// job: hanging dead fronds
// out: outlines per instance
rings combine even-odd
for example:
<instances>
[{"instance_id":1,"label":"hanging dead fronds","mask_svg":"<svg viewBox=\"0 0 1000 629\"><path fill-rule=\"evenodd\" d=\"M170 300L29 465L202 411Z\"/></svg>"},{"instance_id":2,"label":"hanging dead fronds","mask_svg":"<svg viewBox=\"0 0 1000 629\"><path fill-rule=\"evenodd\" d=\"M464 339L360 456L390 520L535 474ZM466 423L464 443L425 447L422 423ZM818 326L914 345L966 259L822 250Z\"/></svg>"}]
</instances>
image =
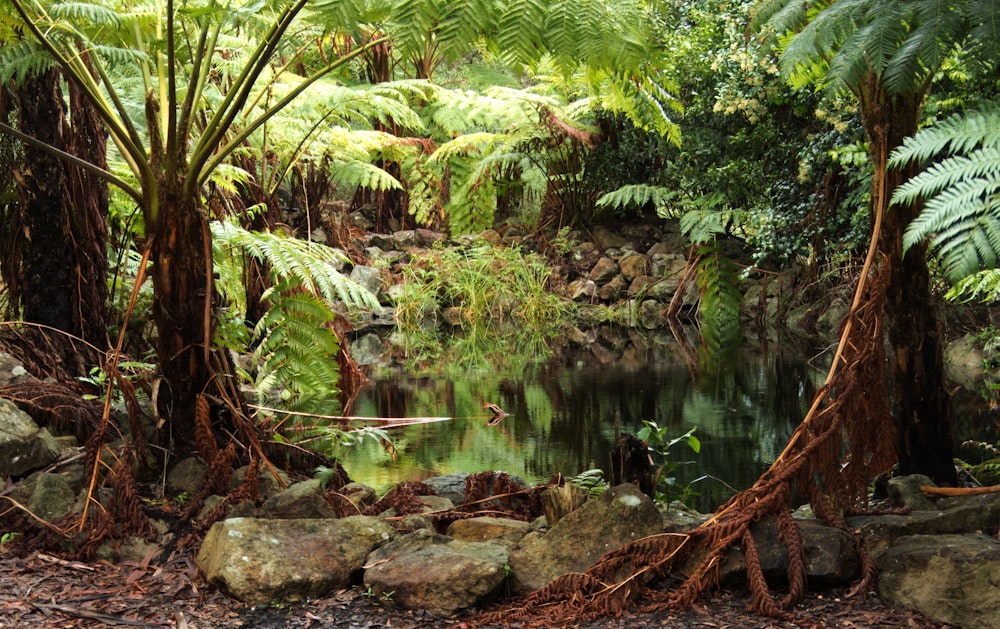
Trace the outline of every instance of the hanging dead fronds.
<instances>
[{"instance_id":1,"label":"hanging dead fronds","mask_svg":"<svg viewBox=\"0 0 1000 629\"><path fill-rule=\"evenodd\" d=\"M199 394L196 398L194 420L195 425L194 430L195 441L197 449L202 459L206 462L212 462L215 458L218 451L218 445L212 432L211 417L211 411L209 401L205 395Z\"/></svg>"}]
</instances>

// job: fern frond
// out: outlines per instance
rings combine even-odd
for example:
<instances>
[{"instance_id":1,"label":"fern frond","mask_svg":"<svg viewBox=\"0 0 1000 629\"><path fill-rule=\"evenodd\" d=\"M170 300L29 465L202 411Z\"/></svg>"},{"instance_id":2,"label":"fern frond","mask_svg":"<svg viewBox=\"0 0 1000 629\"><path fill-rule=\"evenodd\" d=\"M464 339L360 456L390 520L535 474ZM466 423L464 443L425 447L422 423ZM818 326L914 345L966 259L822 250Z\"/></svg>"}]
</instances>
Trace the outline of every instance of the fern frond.
<instances>
[{"instance_id":1,"label":"fern frond","mask_svg":"<svg viewBox=\"0 0 1000 629\"><path fill-rule=\"evenodd\" d=\"M377 296L336 270L349 261L340 253L333 249L317 243L266 232L253 232L245 230L230 222L213 222L212 226L213 240L220 246L238 250L268 264L277 281L296 281L306 290L331 302L340 301L347 305L358 307L380 308Z\"/></svg>"},{"instance_id":2,"label":"fern frond","mask_svg":"<svg viewBox=\"0 0 1000 629\"><path fill-rule=\"evenodd\" d=\"M640 208L650 203L659 208L677 196L679 192L664 187L644 184L628 184L601 196L596 202L596 206L617 210L626 210L632 208Z\"/></svg>"},{"instance_id":3,"label":"fern frond","mask_svg":"<svg viewBox=\"0 0 1000 629\"><path fill-rule=\"evenodd\" d=\"M957 282L945 295L946 299L962 302L978 300L986 303L1000 301L1000 269L990 269L980 271Z\"/></svg>"}]
</instances>

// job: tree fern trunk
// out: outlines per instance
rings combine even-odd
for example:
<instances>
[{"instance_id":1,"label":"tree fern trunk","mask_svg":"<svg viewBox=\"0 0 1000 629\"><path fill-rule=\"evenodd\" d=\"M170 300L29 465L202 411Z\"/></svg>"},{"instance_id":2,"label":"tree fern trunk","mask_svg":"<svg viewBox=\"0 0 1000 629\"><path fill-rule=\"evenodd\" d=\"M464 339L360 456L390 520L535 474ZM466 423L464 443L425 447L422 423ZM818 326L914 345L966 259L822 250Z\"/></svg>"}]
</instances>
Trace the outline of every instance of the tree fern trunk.
<instances>
[{"instance_id":1,"label":"tree fern trunk","mask_svg":"<svg viewBox=\"0 0 1000 629\"><path fill-rule=\"evenodd\" d=\"M890 271L885 310L889 356L888 373L896 431L896 444L900 474L924 473L939 484L955 484L956 476L953 459L950 407L944 384L941 333L932 305L925 246L913 246L903 256L903 232L921 209L915 206L884 210L894 190L914 173L886 168L886 157L908 137L917 131L923 94L912 93L900 96L887 96L883 87L873 79L860 99L863 120L875 169L872 192L872 211L884 211L882 231L877 245Z\"/></svg>"},{"instance_id":2,"label":"tree fern trunk","mask_svg":"<svg viewBox=\"0 0 1000 629\"><path fill-rule=\"evenodd\" d=\"M164 383L159 389L158 412L169 420L175 444L181 451L194 446L194 409L197 394L207 392L211 379L210 357L211 347L211 312L209 308L213 289L210 252L211 244L207 218L198 208L194 199L186 199L181 193L182 180L161 180L158 219L153 236L153 316L157 331L157 352Z\"/></svg>"}]
</instances>

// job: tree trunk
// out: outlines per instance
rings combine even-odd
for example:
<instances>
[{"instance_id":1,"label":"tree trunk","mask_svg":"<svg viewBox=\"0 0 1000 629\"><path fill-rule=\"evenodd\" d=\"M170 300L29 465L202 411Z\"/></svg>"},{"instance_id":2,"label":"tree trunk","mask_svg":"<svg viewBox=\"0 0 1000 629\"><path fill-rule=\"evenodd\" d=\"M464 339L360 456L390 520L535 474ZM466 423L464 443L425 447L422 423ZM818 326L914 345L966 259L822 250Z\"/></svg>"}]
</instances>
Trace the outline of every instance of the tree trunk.
<instances>
[{"instance_id":1,"label":"tree trunk","mask_svg":"<svg viewBox=\"0 0 1000 629\"><path fill-rule=\"evenodd\" d=\"M4 279L8 283L12 309L20 306L22 319L48 327L24 329L16 342L21 358L37 372L67 379L82 376L96 363L107 344L107 226L108 190L105 182L43 150L24 143L18 182L19 204L11 214L4 259ZM41 74L29 74L14 92L21 131L100 167L106 167L106 143L92 106L70 85L70 120L66 115L59 71L53 69ZM97 348L97 353L75 341L79 337ZM49 327L67 334L53 333Z\"/></svg>"},{"instance_id":2,"label":"tree trunk","mask_svg":"<svg viewBox=\"0 0 1000 629\"><path fill-rule=\"evenodd\" d=\"M950 406L943 375L942 337L932 304L925 246L913 246L903 256L903 233L920 211L920 206L886 208L894 190L914 174L908 170L886 169L886 157L908 137L917 131L923 94L889 95L874 80L868 85L875 85L860 99L862 115L875 168L872 191L872 212L883 211L883 223L878 245L890 274L884 315L888 339L888 374L892 406L897 431L896 444L900 474L925 474L939 484L955 485L957 479L953 459Z\"/></svg>"},{"instance_id":3,"label":"tree trunk","mask_svg":"<svg viewBox=\"0 0 1000 629\"><path fill-rule=\"evenodd\" d=\"M169 419L174 446L183 452L194 447L194 412L196 395L207 392L211 379L211 300L213 289L210 230L207 217L198 209L196 199L186 199L182 194L183 178L169 179L164 177L159 183L159 207L153 231L153 316L157 331L157 352L163 383L158 391L157 410L160 415Z\"/></svg>"}]
</instances>

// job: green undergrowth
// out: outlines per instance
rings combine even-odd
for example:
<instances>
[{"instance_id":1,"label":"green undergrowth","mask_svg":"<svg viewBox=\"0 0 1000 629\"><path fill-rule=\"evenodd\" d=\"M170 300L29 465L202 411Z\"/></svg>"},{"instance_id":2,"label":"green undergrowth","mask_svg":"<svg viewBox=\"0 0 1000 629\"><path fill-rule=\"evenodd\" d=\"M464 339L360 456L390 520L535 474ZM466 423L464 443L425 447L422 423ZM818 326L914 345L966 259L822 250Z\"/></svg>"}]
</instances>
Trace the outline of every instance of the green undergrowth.
<instances>
[{"instance_id":1,"label":"green undergrowth","mask_svg":"<svg viewBox=\"0 0 1000 629\"><path fill-rule=\"evenodd\" d=\"M512 248L493 246L485 243L466 248L452 249L436 248L417 256L403 269L403 288L396 302L397 339L402 341L408 357L417 361L445 358L459 364L509 364L515 356L546 357L554 340L577 318L576 304L552 289L552 270L541 255ZM447 341L449 356L443 357L443 341Z\"/></svg>"}]
</instances>

